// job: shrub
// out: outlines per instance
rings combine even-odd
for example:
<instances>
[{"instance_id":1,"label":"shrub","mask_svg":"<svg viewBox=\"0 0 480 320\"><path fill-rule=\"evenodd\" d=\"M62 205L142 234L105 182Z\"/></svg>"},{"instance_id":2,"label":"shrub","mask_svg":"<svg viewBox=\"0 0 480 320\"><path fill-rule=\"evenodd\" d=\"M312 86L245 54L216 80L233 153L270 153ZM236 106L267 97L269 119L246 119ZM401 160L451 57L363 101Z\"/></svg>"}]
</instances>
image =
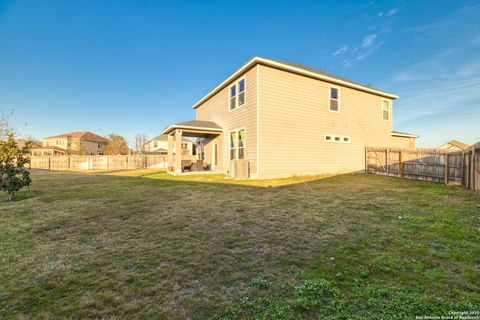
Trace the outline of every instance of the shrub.
<instances>
[{"instance_id":1,"label":"shrub","mask_svg":"<svg viewBox=\"0 0 480 320\"><path fill-rule=\"evenodd\" d=\"M25 186L29 186L31 182L29 171L24 166L30 162L30 160L27 156L31 147L31 142L27 142L24 147L19 148L14 138L13 133L7 133L6 141L0 141L0 188L7 193L8 200L11 201L14 199L15 193Z\"/></svg>"}]
</instances>

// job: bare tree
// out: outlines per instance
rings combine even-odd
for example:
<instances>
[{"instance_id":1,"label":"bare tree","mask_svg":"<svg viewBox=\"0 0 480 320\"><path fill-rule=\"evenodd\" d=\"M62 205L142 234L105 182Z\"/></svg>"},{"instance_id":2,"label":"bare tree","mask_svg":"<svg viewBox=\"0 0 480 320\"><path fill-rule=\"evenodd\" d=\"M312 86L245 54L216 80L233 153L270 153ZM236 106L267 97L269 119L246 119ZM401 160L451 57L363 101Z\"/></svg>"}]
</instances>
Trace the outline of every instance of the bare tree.
<instances>
[{"instance_id":1,"label":"bare tree","mask_svg":"<svg viewBox=\"0 0 480 320\"><path fill-rule=\"evenodd\" d=\"M10 126L8 122L9 117L13 114L13 110L10 110L10 111L6 113L3 111L1 111L0 116L0 141L3 141L7 139L8 132L9 133L13 133L13 129Z\"/></svg>"},{"instance_id":2,"label":"bare tree","mask_svg":"<svg viewBox=\"0 0 480 320\"><path fill-rule=\"evenodd\" d=\"M140 133L135 135L135 151L140 152L146 151L145 150L145 145L148 140L148 138L146 134L140 134Z\"/></svg>"}]
</instances>

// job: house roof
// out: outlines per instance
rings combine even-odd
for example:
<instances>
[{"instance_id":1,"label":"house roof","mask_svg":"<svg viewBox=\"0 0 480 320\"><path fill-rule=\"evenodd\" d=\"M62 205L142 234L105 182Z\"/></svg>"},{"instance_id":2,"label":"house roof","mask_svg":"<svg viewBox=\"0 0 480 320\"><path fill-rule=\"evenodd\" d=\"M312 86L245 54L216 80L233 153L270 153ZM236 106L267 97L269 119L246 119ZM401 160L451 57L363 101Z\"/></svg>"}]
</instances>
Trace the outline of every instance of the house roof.
<instances>
[{"instance_id":1,"label":"house roof","mask_svg":"<svg viewBox=\"0 0 480 320\"><path fill-rule=\"evenodd\" d=\"M404 137L415 138L419 138L419 136L414 134L408 133L397 131L392 131L390 134L393 136Z\"/></svg>"},{"instance_id":2,"label":"house roof","mask_svg":"<svg viewBox=\"0 0 480 320\"><path fill-rule=\"evenodd\" d=\"M457 140L452 140L447 143L453 146L457 147L461 149L465 149L469 147L470 146L466 144Z\"/></svg>"},{"instance_id":3,"label":"house roof","mask_svg":"<svg viewBox=\"0 0 480 320\"><path fill-rule=\"evenodd\" d=\"M21 139L17 139L19 140L16 140L17 145L19 148L23 148L29 140ZM36 141L31 141L32 143L31 149L40 147L42 146L40 142Z\"/></svg>"},{"instance_id":4,"label":"house roof","mask_svg":"<svg viewBox=\"0 0 480 320\"><path fill-rule=\"evenodd\" d=\"M215 123L211 121L193 120L190 121L182 122L174 124L168 127L163 130L162 134L167 134L171 132L176 129L180 129L201 130L215 132L222 132L223 130L220 126Z\"/></svg>"},{"instance_id":5,"label":"house roof","mask_svg":"<svg viewBox=\"0 0 480 320\"><path fill-rule=\"evenodd\" d=\"M91 132L85 131L82 131L78 132L74 132L58 135L45 138L45 139L60 138L77 138L83 140L99 142L108 142L109 140L103 137Z\"/></svg>"},{"instance_id":6,"label":"house roof","mask_svg":"<svg viewBox=\"0 0 480 320\"><path fill-rule=\"evenodd\" d=\"M235 72L218 86L197 102L193 106L192 108L196 109L207 100L222 89L247 70L258 64L264 65L305 76L314 78L332 83L341 85L392 99L400 98L398 96L364 85L312 68L302 65L294 63L281 61L274 59L258 57L254 57L246 63Z\"/></svg>"}]
</instances>

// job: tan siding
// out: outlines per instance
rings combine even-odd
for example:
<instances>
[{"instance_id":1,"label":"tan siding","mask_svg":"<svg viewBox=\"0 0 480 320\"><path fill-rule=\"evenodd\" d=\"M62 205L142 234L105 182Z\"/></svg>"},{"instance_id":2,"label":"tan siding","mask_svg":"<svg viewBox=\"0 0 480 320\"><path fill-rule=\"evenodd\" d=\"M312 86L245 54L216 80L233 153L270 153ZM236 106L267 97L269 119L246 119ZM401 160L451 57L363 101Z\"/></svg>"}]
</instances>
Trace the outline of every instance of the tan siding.
<instances>
[{"instance_id":1,"label":"tan siding","mask_svg":"<svg viewBox=\"0 0 480 320\"><path fill-rule=\"evenodd\" d=\"M391 139L391 143L388 145L385 146L392 147L409 148L413 148L414 146L414 140L416 139L407 137L392 136Z\"/></svg>"},{"instance_id":2,"label":"tan siding","mask_svg":"<svg viewBox=\"0 0 480 320\"><path fill-rule=\"evenodd\" d=\"M359 171L364 169L365 146L402 146L397 144L400 140L391 138L392 122L382 120L382 97L349 88L336 85L339 89L340 107L339 113L329 111L329 83L264 66L260 66L259 98L260 176L273 176L293 174L345 172ZM351 143L337 143L323 141L326 134L350 137Z\"/></svg>"},{"instance_id":3,"label":"tan siding","mask_svg":"<svg viewBox=\"0 0 480 320\"><path fill-rule=\"evenodd\" d=\"M233 130L245 128L246 132L246 159L250 161L252 168L252 173L256 174L256 162L257 156L256 143L257 139L256 134L257 129L256 122L256 112L257 108L256 101L256 67L253 67L237 78L232 83L237 81L245 76L246 80L246 101L245 105L235 110L229 111L229 86L224 88L201 105L196 110L196 120L202 120L213 121L224 129L222 142L219 146L219 161L218 168L228 168L229 156L229 132ZM211 149L211 145L206 148L207 154ZM211 160L210 154L207 158Z\"/></svg>"}]
</instances>

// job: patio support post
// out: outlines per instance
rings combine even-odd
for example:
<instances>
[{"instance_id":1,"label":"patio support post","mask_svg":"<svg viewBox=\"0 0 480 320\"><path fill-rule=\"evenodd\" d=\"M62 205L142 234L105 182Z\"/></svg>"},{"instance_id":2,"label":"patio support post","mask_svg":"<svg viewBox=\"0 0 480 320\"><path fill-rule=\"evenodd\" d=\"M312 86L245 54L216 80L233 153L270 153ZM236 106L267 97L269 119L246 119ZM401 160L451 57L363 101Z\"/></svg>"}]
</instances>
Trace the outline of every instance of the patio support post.
<instances>
[{"instance_id":1,"label":"patio support post","mask_svg":"<svg viewBox=\"0 0 480 320\"><path fill-rule=\"evenodd\" d=\"M168 148L167 163L167 171L171 171L172 170L174 165L173 150L174 143L173 141L173 137L172 135L168 135L168 145L167 150Z\"/></svg>"},{"instance_id":2,"label":"patio support post","mask_svg":"<svg viewBox=\"0 0 480 320\"><path fill-rule=\"evenodd\" d=\"M181 146L182 140L182 131L180 130L176 130L175 133L175 163L174 172L177 173L181 173L182 171L181 165L182 157L182 150Z\"/></svg>"}]
</instances>

